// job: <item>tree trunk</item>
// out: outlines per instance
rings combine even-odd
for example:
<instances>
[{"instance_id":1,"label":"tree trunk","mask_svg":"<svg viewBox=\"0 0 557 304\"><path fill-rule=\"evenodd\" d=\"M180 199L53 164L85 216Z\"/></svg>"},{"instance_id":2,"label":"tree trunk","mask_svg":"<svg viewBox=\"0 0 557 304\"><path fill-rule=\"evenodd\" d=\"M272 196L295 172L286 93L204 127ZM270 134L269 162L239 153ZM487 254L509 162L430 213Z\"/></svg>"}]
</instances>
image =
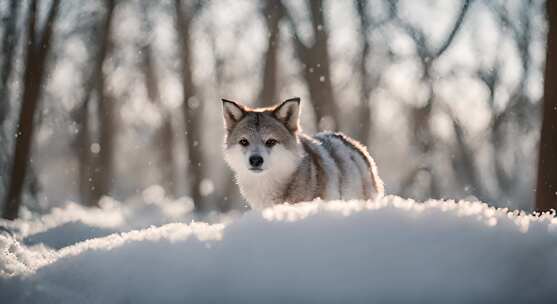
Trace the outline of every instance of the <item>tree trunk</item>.
<instances>
[{"instance_id":1,"label":"tree trunk","mask_svg":"<svg viewBox=\"0 0 557 304\"><path fill-rule=\"evenodd\" d=\"M158 79L155 68L151 45L147 44L142 48L143 62L143 68L145 83L147 94L152 103L159 107L162 115L162 124L159 129L156 138L156 147L159 152L159 166L161 171L162 179L161 186L172 196L176 196L176 184L175 180L176 174L174 170L175 166L174 147L174 136L172 124L172 118L171 114L164 105L160 97L160 92L158 84Z\"/></svg>"},{"instance_id":2,"label":"tree trunk","mask_svg":"<svg viewBox=\"0 0 557 304\"><path fill-rule=\"evenodd\" d=\"M81 105L77 110L75 120L77 125L78 131L76 138L75 147L77 153L78 163L78 185L80 198L83 205L89 206L93 206L98 203L91 200L91 184L92 179L91 170L91 139L89 117L89 110L90 90L88 90Z\"/></svg>"},{"instance_id":3,"label":"tree trunk","mask_svg":"<svg viewBox=\"0 0 557 304\"><path fill-rule=\"evenodd\" d=\"M97 205L101 197L110 193L114 179L114 166L113 162L114 154L114 140L116 132L115 109L115 104L114 100L106 88L106 78L103 69L104 63L111 50L111 26L113 18L115 5L115 0L105 0L106 14L101 33L97 65L95 74L96 78L95 83L95 87L98 104L99 134L98 151L93 151L93 158L92 162L94 167L92 170L91 203Z\"/></svg>"},{"instance_id":4,"label":"tree trunk","mask_svg":"<svg viewBox=\"0 0 557 304\"><path fill-rule=\"evenodd\" d=\"M0 142L4 143L0 147L0 172L8 172L10 165L10 161L9 156L11 148L10 146L11 142L11 136L7 135L4 126L4 122L8 116L10 109L10 98L9 81L15 60L14 53L18 40L16 36L17 21L20 1L16 0L10 0L9 9L3 23L4 30L2 42L0 69ZM4 198L6 191L8 177L7 174L0 174L0 198Z\"/></svg>"},{"instance_id":5,"label":"tree trunk","mask_svg":"<svg viewBox=\"0 0 557 304\"><path fill-rule=\"evenodd\" d=\"M363 144L368 145L372 132L372 125L371 114L372 116L370 101L372 86L372 80L367 69L371 47L370 41L367 36L371 28L369 18L367 14L368 4L369 4L367 0L356 0L356 9L358 14L360 27L359 32L362 43L362 47L359 64L360 70L360 102L357 108L357 112L359 116L357 132L355 132L356 136Z\"/></svg>"},{"instance_id":6,"label":"tree trunk","mask_svg":"<svg viewBox=\"0 0 557 304\"><path fill-rule=\"evenodd\" d=\"M152 32L152 25L148 15L149 9L149 0L142 1L143 15L143 31L146 38L146 43L142 49L143 60L142 64L146 89L148 97L152 103L156 105L160 110L162 117L162 124L157 132L156 141L156 147L159 152L159 160L158 165L160 169L162 178L161 185L171 197L175 197L177 193L176 184L176 173L175 169L176 163L174 153L174 129L172 123L172 113L166 108L161 99L159 84L159 79L157 73L151 44L148 37Z\"/></svg>"},{"instance_id":7,"label":"tree trunk","mask_svg":"<svg viewBox=\"0 0 557 304\"><path fill-rule=\"evenodd\" d=\"M328 45L328 29L326 25L324 14L324 4L322 0L317 0L313 1L309 1L312 20L312 25L314 36L314 44L306 58L306 67L304 75L308 84L311 97L316 113L319 118L317 127L322 130L325 129L335 130L339 128L339 111L332 84L330 68L330 59Z\"/></svg>"},{"instance_id":8,"label":"tree trunk","mask_svg":"<svg viewBox=\"0 0 557 304\"><path fill-rule=\"evenodd\" d=\"M492 202L493 200L486 189L483 182L475 160L476 151L466 142L464 129L456 117L451 113L452 126L456 141L456 146L453 153L454 157L451 158L452 164L455 172L458 172L457 178L462 184L467 185L470 189L468 192L475 194L478 199L484 202Z\"/></svg>"},{"instance_id":9,"label":"tree trunk","mask_svg":"<svg viewBox=\"0 0 557 304\"><path fill-rule=\"evenodd\" d=\"M91 126L90 107L92 95L95 86L96 74L95 76L97 62L93 62L95 66L89 77L85 85L84 94L80 105L75 111L72 116L77 126L77 132L74 138L73 147L77 156L78 186L79 196L82 204L86 206L98 207L98 201L92 199L92 189L94 188L93 179L94 159L91 151L93 140L91 133Z\"/></svg>"},{"instance_id":10,"label":"tree trunk","mask_svg":"<svg viewBox=\"0 0 557 304\"><path fill-rule=\"evenodd\" d=\"M176 168L176 164L174 152L174 130L170 113L168 113L163 117L164 121L158 132L158 140L157 144L160 152L160 161L162 177L162 185L169 196L174 197L177 195L177 187L176 178L177 174L175 168Z\"/></svg>"},{"instance_id":11,"label":"tree trunk","mask_svg":"<svg viewBox=\"0 0 557 304\"><path fill-rule=\"evenodd\" d=\"M10 0L9 11L9 15L5 17L3 38L2 43L2 59L0 69L0 126L1 126L6 117L9 110L9 80L13 66L14 61L14 52L17 44L16 31L17 19L20 1L18 0Z\"/></svg>"},{"instance_id":12,"label":"tree trunk","mask_svg":"<svg viewBox=\"0 0 557 304\"><path fill-rule=\"evenodd\" d=\"M536 192L536 211L546 211L550 209L557 209L557 88L554 84L557 79L557 2L548 0L546 3L546 11L548 19L548 27L546 57L545 79L544 84L543 118L539 148L539 155L537 187Z\"/></svg>"},{"instance_id":13,"label":"tree trunk","mask_svg":"<svg viewBox=\"0 0 557 304\"><path fill-rule=\"evenodd\" d=\"M5 202L3 217L12 220L18 217L18 214L21 203L21 197L26 174L29 165L34 128L34 117L40 98L41 89L43 85L46 66L46 60L50 49L54 24L57 16L59 5L59 1L53 1L51 5L42 35L38 38L36 38L38 13L37 10L37 0L33 0L29 5L28 40L26 54L25 69L23 83L23 90L22 103L17 128L14 157L12 167L10 183Z\"/></svg>"},{"instance_id":14,"label":"tree trunk","mask_svg":"<svg viewBox=\"0 0 557 304\"><path fill-rule=\"evenodd\" d=\"M289 23L292 28L294 43L297 56L303 64L303 75L309 91L311 100L314 108L316 119L315 123L317 128L322 130L326 129L331 130L335 130L339 128L339 108L335 101L335 95L331 79L330 64L330 60L328 48L328 32L323 11L323 0L313 0L308 3L310 8L313 37L313 42L310 46L306 46L303 42L300 36L295 22L290 14L285 10Z\"/></svg>"},{"instance_id":15,"label":"tree trunk","mask_svg":"<svg viewBox=\"0 0 557 304\"><path fill-rule=\"evenodd\" d=\"M186 175L190 183L190 195L194 202L197 211L205 211L208 209L202 197L200 189L203 173L203 163L201 147L201 136L199 128L201 125L203 109L203 103L196 97L195 86L193 81L192 66L191 24L193 16L192 8L188 8L189 12L184 12L182 1L175 0L176 19L176 23L181 54L181 70L183 94L183 102L182 106L184 122L186 130L186 145L188 156L186 168Z\"/></svg>"},{"instance_id":16,"label":"tree trunk","mask_svg":"<svg viewBox=\"0 0 557 304\"><path fill-rule=\"evenodd\" d=\"M409 126L412 137L413 144L418 150L419 155L423 157L423 169L430 174L429 193L429 198L438 198L440 195L439 179L436 172L432 154L434 151L436 142L431 129L431 121L434 104L436 104L436 97L432 72L435 62L448 50L461 28L471 3L471 0L463 0L461 8L452 26L439 46L434 48L427 40L427 35L419 28L405 21L404 17L398 16L398 2L391 2L391 9L402 30L413 40L416 47L416 51L422 68L422 73L421 78L422 82L428 86L428 93L426 101L423 106L411 106L410 111Z\"/></svg>"},{"instance_id":17,"label":"tree trunk","mask_svg":"<svg viewBox=\"0 0 557 304\"><path fill-rule=\"evenodd\" d=\"M109 51L110 31L110 26L114 7L114 3L106 2L106 10L104 18L99 23L96 36L95 38L98 42L92 58L92 69L84 83L84 91L81 103L74 113L74 120L77 124L78 132L75 138L75 150L78 161L78 184L80 198L83 205L88 206L94 206L98 207L99 199L103 194L98 190L104 188L99 183L99 155L100 151L96 151L92 144L96 143L96 139L92 136L90 111L91 101L95 92L100 103L98 82L104 79L102 68ZM100 114L95 118L100 119Z\"/></svg>"},{"instance_id":18,"label":"tree trunk","mask_svg":"<svg viewBox=\"0 0 557 304\"><path fill-rule=\"evenodd\" d=\"M282 6L272 1L265 1L265 8L261 11L266 22L268 35L267 44L267 49L265 53L265 60L262 78L262 87L258 97L258 103L262 106L270 106L278 102L278 54L280 39L280 29L279 27L282 16Z\"/></svg>"}]
</instances>

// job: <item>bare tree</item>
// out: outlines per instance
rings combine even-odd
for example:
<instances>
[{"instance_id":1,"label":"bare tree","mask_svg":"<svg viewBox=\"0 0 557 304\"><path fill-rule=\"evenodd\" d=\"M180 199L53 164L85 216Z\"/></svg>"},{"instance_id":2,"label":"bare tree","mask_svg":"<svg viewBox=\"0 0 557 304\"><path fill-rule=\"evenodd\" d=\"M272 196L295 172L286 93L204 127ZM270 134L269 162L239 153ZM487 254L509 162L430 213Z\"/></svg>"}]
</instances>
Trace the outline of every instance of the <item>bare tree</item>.
<instances>
[{"instance_id":1,"label":"bare tree","mask_svg":"<svg viewBox=\"0 0 557 304\"><path fill-rule=\"evenodd\" d=\"M14 53L17 43L16 30L20 1L16 0L10 0L9 11L3 21L4 32L2 42L2 56L0 70L0 127L7 115L9 108L9 84L8 82L13 68L14 58Z\"/></svg>"},{"instance_id":2,"label":"bare tree","mask_svg":"<svg viewBox=\"0 0 557 304\"><path fill-rule=\"evenodd\" d=\"M146 90L149 100L159 108L162 115L162 124L156 135L156 147L159 152L159 165L162 175L162 186L172 196L176 195L176 176L175 167L176 163L174 153L174 132L172 122L172 114L162 102L159 85L159 80L156 69L151 42L149 37L147 37L144 42L141 47L142 61L142 66ZM148 1L142 1L143 15L143 32L147 36L152 32L152 25L148 15L149 5Z\"/></svg>"},{"instance_id":3,"label":"bare tree","mask_svg":"<svg viewBox=\"0 0 557 304\"><path fill-rule=\"evenodd\" d=\"M0 172L7 172L9 167L10 141L8 138L4 124L10 110L10 98L9 81L13 67L15 50L17 43L16 32L20 1L14 0L10 0L9 4L9 8L2 20L4 30L3 34L2 43L0 67L0 140L3 144L0 148ZM5 196L6 182L8 177L5 175L0 175L0 197Z\"/></svg>"},{"instance_id":4,"label":"bare tree","mask_svg":"<svg viewBox=\"0 0 557 304\"><path fill-rule=\"evenodd\" d=\"M81 102L73 112L72 117L76 124L77 128L77 132L72 146L76 152L78 169L78 187L81 203L88 206L94 206L99 202L93 202L91 197L92 175L92 163L91 146L92 142L91 137L90 116L90 112L89 108L92 90L95 78L93 72L85 85L84 95Z\"/></svg>"},{"instance_id":5,"label":"bare tree","mask_svg":"<svg viewBox=\"0 0 557 304\"><path fill-rule=\"evenodd\" d=\"M359 116L358 120L359 124L358 138L362 143L367 144L370 138L372 132L371 107L369 103L371 94L372 79L367 69L371 48L371 44L367 36L371 29L371 23L367 12L369 5L368 0L356 0L355 3L360 27L359 31L362 48L359 61L360 73L360 102L358 106L357 112Z\"/></svg>"},{"instance_id":6,"label":"bare tree","mask_svg":"<svg viewBox=\"0 0 557 304\"><path fill-rule=\"evenodd\" d=\"M536 210L541 211L546 211L550 209L557 209L557 89L553 83L557 78L557 2L553 1L546 1L546 10L548 25L544 92L543 120L539 150L538 176L536 194Z\"/></svg>"},{"instance_id":7,"label":"bare tree","mask_svg":"<svg viewBox=\"0 0 557 304\"><path fill-rule=\"evenodd\" d=\"M56 20L60 3L56 0L53 1L49 9L45 25L41 33L38 33L38 24L37 0L32 0L29 6L28 27L27 37L28 41L26 50L25 71L23 77L23 91L22 102L17 129L14 156L9 187L5 202L3 217L7 219L13 219L17 218L21 202L21 197L26 174L30 159L34 128L34 123L35 113L39 105L40 95L44 81L48 54L51 46L54 24Z\"/></svg>"},{"instance_id":8,"label":"bare tree","mask_svg":"<svg viewBox=\"0 0 557 304\"><path fill-rule=\"evenodd\" d=\"M98 206L99 200L102 196L108 194L110 187L113 148L112 137L115 130L111 130L113 113L112 104L103 107L100 103L107 103L107 94L103 66L110 52L111 26L116 2L108 0L104 2L104 15L92 29L92 40L97 42L91 56L91 68L84 71L83 94L80 102L72 113L72 118L76 123L78 131L74 139L73 147L77 155L78 163L78 176L79 192L82 203L87 206ZM100 130L99 135L93 132L92 125L97 125ZM111 113L100 113L102 109ZM98 101L95 108L93 101ZM101 137L109 135L109 139ZM108 125L104 125L108 119Z\"/></svg>"},{"instance_id":9,"label":"bare tree","mask_svg":"<svg viewBox=\"0 0 557 304\"><path fill-rule=\"evenodd\" d=\"M238 209L240 206L241 199L238 188L231 170L227 166L222 160L222 170L223 174L222 179L224 182L219 189L220 190L219 199L217 202L217 206L221 212L226 212L232 209ZM225 56L217 49L217 36L212 28L208 28L208 36L210 37L211 49L213 50L215 83L215 91L218 96L222 96L226 82L224 64L225 66Z\"/></svg>"},{"instance_id":10,"label":"bare tree","mask_svg":"<svg viewBox=\"0 0 557 304\"><path fill-rule=\"evenodd\" d=\"M100 32L97 59L94 75L95 79L94 81L97 104L98 124L99 133L98 136L98 143L95 142L91 147L92 152L91 187L91 204L97 205L101 197L110 193L114 177L114 139L117 130L115 116L115 102L110 92L108 92L106 82L107 78L103 69L106 59L110 54L112 47L112 38L111 31L116 1L114 0L105 0L105 17L102 24L102 28Z\"/></svg>"},{"instance_id":11,"label":"bare tree","mask_svg":"<svg viewBox=\"0 0 557 304\"><path fill-rule=\"evenodd\" d=\"M430 124L435 98L435 94L432 68L437 59L441 57L450 46L460 29L471 4L472 0L463 0L461 8L457 15L453 24L450 28L442 42L437 46L432 45L424 31L416 26L399 17L398 12L398 1L392 0L390 4L391 13L402 30L413 40L416 47L417 57L422 69L421 81L427 86L428 94L424 105L412 106L410 110L410 127L414 144L418 148L418 152L425 157L423 165L411 171L408 177L406 177L403 184L406 189L411 185L420 172L426 172L430 175L429 188L429 196L435 198L440 196L439 184L435 173L432 166L431 154L434 149L434 144L435 140L431 131Z\"/></svg>"},{"instance_id":12,"label":"bare tree","mask_svg":"<svg viewBox=\"0 0 557 304\"><path fill-rule=\"evenodd\" d=\"M323 0L314 0L306 2L309 6L311 17L311 24L313 39L311 43L305 43L302 39L295 20L285 7L284 11L290 25L296 54L303 66L303 76L310 94L316 116L316 126L320 129L329 129L336 130L339 126L339 110L336 100L331 78L329 47L328 48L329 34L327 24L323 9L324 5Z\"/></svg>"},{"instance_id":13,"label":"bare tree","mask_svg":"<svg viewBox=\"0 0 557 304\"><path fill-rule=\"evenodd\" d=\"M506 149L505 142L509 140L508 131L505 127L512 121L522 130L528 129L530 124L529 119L535 120L536 108L526 93L527 81L533 65L530 46L532 42L532 19L537 17L532 15L534 5L532 0L520 2L518 18L511 18L509 11L505 6L492 1L487 2L503 29L508 31L516 47L519 57L521 72L517 85L510 94L509 101L504 109L500 111L496 110L493 96L495 92L495 85L499 79L499 66L494 67L491 71L481 71L480 78L490 89L490 106L492 110L492 119L490 137L493 148L493 159L498 186L502 193L506 193L515 188L521 176L520 171L521 167L515 164L512 171L505 170L505 166L500 155ZM519 164L523 160L515 159L514 163Z\"/></svg>"},{"instance_id":14,"label":"bare tree","mask_svg":"<svg viewBox=\"0 0 557 304\"><path fill-rule=\"evenodd\" d=\"M354 4L357 16L359 28L358 29L359 39L361 43L361 51L357 61L359 76L360 101L355 111L358 115L357 124L353 131L354 136L362 142L367 144L373 135L374 129L374 124L372 119L373 111L373 106L370 102L372 91L378 87L381 80L381 66L376 65L370 70L370 64L373 51L373 44L369 35L375 32L382 31L383 26L392 20L392 15L388 13L380 18L374 17L369 14L370 6L369 0L354 0Z\"/></svg>"},{"instance_id":15,"label":"bare tree","mask_svg":"<svg viewBox=\"0 0 557 304\"><path fill-rule=\"evenodd\" d=\"M517 9L519 13L518 18L510 18L511 14L505 5L494 1L484 1L499 22L499 42L505 37L510 38L515 44L522 69L518 83L511 91L508 103L502 109L495 101L496 91L502 87L501 72L503 61L498 51L491 64L482 64L471 74L484 84L490 94L485 100L491 115L490 123L486 129L487 143L476 143L466 140L465 129L456 117L450 110L445 111L451 118L456 141L454 146L452 162L457 178L464 184L469 185L470 192L482 200L490 202L500 202L507 201L512 196L512 192L519 188L520 183L524 176L520 171L524 168L522 164L528 162L527 156L520 153L511 153L512 161L500 156L509 151L509 146L516 147L516 142L520 142L520 133L509 135L512 126L517 126L520 131L526 134L531 122L526 122L533 119L536 110L534 104L526 93L526 84L533 65L529 46L533 40L532 33L531 20L537 17L532 13L537 11L532 1L523 1ZM482 165L478 164L476 155L479 147L490 145L491 157L493 168L493 179L496 183L493 191L489 191L483 184L480 174ZM478 52L482 51L479 44ZM495 45L502 45L498 42Z\"/></svg>"},{"instance_id":16,"label":"bare tree","mask_svg":"<svg viewBox=\"0 0 557 304\"><path fill-rule=\"evenodd\" d=\"M454 113L448 109L444 110L451 118L451 122L456 143L453 150L451 160L454 171L457 172L456 177L463 184L470 188L470 192L474 193L481 201L489 202L493 201L493 196L490 195L483 185L479 170L475 159L476 151L473 146L466 139L465 129Z\"/></svg>"},{"instance_id":17,"label":"bare tree","mask_svg":"<svg viewBox=\"0 0 557 304\"><path fill-rule=\"evenodd\" d=\"M76 124L77 130L72 146L77 156L78 174L78 189L82 204L89 206L98 206L98 200L93 200L92 191L95 185L93 171L95 167L93 163L94 158L91 150L94 140L93 131L91 125L95 117L91 117L92 111L91 106L94 93L96 86L97 75L102 72L102 65L106 56L106 52L102 43L98 43L90 58L89 68L84 69L83 94L80 102L76 107L71 114L73 120ZM106 16L92 26L91 35L91 40L102 42L106 34L105 23Z\"/></svg>"},{"instance_id":18,"label":"bare tree","mask_svg":"<svg viewBox=\"0 0 557 304\"><path fill-rule=\"evenodd\" d=\"M191 37L192 33L192 22L195 14L200 8L200 3L197 2L185 10L184 6L181 0L175 0L176 22L181 60L181 71L183 95L183 114L186 131L186 145L188 156L186 171L187 178L190 182L190 194L194 202L197 211L205 211L208 209L201 194L200 188L203 175L204 169L201 147L201 127L203 108L203 104L200 99L196 96L196 89L193 78L192 55L192 41Z\"/></svg>"},{"instance_id":19,"label":"bare tree","mask_svg":"<svg viewBox=\"0 0 557 304\"><path fill-rule=\"evenodd\" d=\"M261 12L266 23L267 27L267 49L265 53L264 60L265 60L263 69L262 84L261 90L258 97L258 101L261 106L270 106L278 101L278 58L280 38L280 29L279 25L283 15L283 7L280 3L280 1L264 1L264 6Z\"/></svg>"}]
</instances>

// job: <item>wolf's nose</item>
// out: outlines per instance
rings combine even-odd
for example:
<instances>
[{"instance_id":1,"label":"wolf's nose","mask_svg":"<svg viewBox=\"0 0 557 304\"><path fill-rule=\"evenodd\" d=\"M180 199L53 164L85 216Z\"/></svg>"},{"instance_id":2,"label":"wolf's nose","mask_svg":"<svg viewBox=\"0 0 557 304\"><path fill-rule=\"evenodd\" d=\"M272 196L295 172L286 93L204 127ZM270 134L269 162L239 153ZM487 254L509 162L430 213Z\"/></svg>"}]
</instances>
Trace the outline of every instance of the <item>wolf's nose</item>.
<instances>
[{"instance_id":1,"label":"wolf's nose","mask_svg":"<svg viewBox=\"0 0 557 304\"><path fill-rule=\"evenodd\" d=\"M249 157L249 162L252 167L260 167L263 163L264 161L262 157L258 155L254 155Z\"/></svg>"}]
</instances>

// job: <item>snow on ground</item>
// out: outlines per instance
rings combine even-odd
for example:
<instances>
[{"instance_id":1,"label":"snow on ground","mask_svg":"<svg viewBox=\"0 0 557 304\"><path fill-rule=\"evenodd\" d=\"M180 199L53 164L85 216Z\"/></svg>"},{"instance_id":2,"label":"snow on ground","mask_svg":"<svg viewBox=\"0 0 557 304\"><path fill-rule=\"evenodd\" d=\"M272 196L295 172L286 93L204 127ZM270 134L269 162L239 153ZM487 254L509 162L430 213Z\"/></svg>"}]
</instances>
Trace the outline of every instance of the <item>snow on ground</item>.
<instances>
[{"instance_id":1,"label":"snow on ground","mask_svg":"<svg viewBox=\"0 0 557 304\"><path fill-rule=\"evenodd\" d=\"M90 227L105 227L99 238L93 238L64 247L45 245L54 235L25 242L41 234L63 234L69 226L51 224L65 212L44 216L41 221L26 224L31 228L16 230L15 236L0 232L0 303L183 303L200 302L267 303L302 302L367 303L378 302L463 303L478 302L501 303L557 303L557 218L552 214L537 216L491 208L484 204L475 202L429 201L421 204L392 195L373 202L314 202L295 205L281 205L260 212L252 211L227 224L210 224L185 221L106 235L110 229L122 231L117 210L128 210L122 206L98 213L114 211L114 217L106 216L106 222L86 212L78 222ZM125 211L119 215L126 221ZM128 212L128 222L134 221ZM17 227L26 227L21 221Z\"/></svg>"},{"instance_id":2,"label":"snow on ground","mask_svg":"<svg viewBox=\"0 0 557 304\"><path fill-rule=\"evenodd\" d=\"M0 220L0 227L4 227L15 233L22 243L29 245L42 244L57 249L96 237L106 236L116 232L123 232L148 227L152 225L160 225L180 221L188 221L192 219L193 204L189 198L171 199L165 196L163 188L159 186L151 186L143 191L140 196L134 197L123 203L105 196L100 202L101 208L86 208L81 205L71 202L62 207L53 208L50 213L38 217L31 215L12 222Z\"/></svg>"}]
</instances>

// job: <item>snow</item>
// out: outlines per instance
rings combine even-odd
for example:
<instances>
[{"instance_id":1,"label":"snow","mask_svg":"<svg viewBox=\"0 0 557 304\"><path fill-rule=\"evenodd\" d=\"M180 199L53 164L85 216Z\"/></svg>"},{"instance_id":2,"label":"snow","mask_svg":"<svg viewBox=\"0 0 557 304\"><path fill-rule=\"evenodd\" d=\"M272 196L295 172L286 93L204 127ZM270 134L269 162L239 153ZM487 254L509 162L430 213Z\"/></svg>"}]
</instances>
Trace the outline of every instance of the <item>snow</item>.
<instances>
[{"instance_id":1,"label":"snow","mask_svg":"<svg viewBox=\"0 0 557 304\"><path fill-rule=\"evenodd\" d=\"M210 302L257 303L311 302L320 303L389 302L460 303L481 302L504 303L555 303L557 299L557 219L554 214L535 215L494 208L478 202L430 201L419 203L394 196L388 196L374 201L327 202L317 201L292 205L280 205L261 211L250 211L231 221L213 224L194 222L184 213L181 222L130 230L123 229L146 223L146 218L136 222L129 209L144 209L144 204L125 206L115 203L94 215L83 211L83 218L66 221L60 218L81 212L76 205L55 211L39 219L16 222L9 227L16 235L0 232L0 303L171 303ZM52 240L68 233L67 246ZM78 228L67 223L79 223ZM110 230L125 231L110 234Z\"/></svg>"},{"instance_id":2,"label":"snow","mask_svg":"<svg viewBox=\"0 0 557 304\"><path fill-rule=\"evenodd\" d=\"M82 241L96 237L105 236L117 232L122 232L146 227L152 225L159 225L179 221L192 220L193 202L187 197L175 199L168 198L161 186L156 185L146 188L139 197L134 197L123 203L108 197L103 197L99 203L102 208L87 208L73 202L69 202L65 206L53 208L50 213L34 218L24 218L12 222L0 220L0 227L5 227L16 234L26 245L43 244L58 249ZM24 214L30 213L25 210Z\"/></svg>"}]
</instances>

